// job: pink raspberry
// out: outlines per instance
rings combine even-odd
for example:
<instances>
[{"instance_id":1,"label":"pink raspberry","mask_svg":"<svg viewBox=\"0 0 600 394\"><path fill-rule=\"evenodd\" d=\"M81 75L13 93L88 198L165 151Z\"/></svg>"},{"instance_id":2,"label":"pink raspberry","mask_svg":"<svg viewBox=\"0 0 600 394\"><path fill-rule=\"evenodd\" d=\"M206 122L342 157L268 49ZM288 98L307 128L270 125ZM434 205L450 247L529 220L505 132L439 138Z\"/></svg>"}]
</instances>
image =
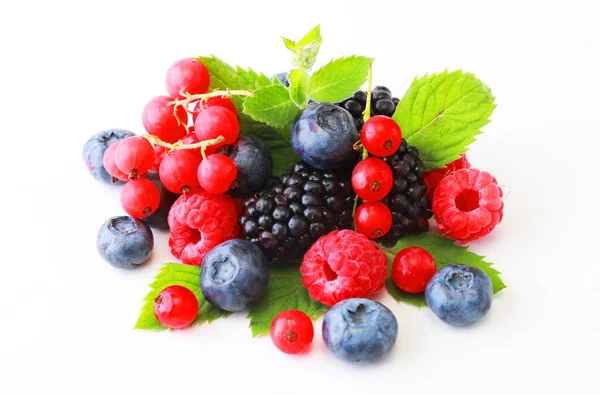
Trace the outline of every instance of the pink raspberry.
<instances>
[{"instance_id":1,"label":"pink raspberry","mask_svg":"<svg viewBox=\"0 0 600 394\"><path fill-rule=\"evenodd\" d=\"M496 180L490 173L471 168L472 169L462 169L449 173L439 184L435 192L432 206L436 221L438 222L439 230L444 236L461 241L468 241L477 239L491 232L502 219L504 205L502 199L503 193Z\"/></svg>"},{"instance_id":2,"label":"pink raspberry","mask_svg":"<svg viewBox=\"0 0 600 394\"><path fill-rule=\"evenodd\" d=\"M306 253L300 268L303 283L312 298L330 307L345 299L357 297L364 298L382 289L388 275L386 255L382 252L377 244L361 234L348 230L335 230L317 240Z\"/></svg>"},{"instance_id":3,"label":"pink raspberry","mask_svg":"<svg viewBox=\"0 0 600 394\"><path fill-rule=\"evenodd\" d=\"M427 187L427 195L432 202L434 194L437 187L440 181L448 174L459 169L468 169L472 167L466 156L466 154L462 154L458 159L448 164L443 168L439 168L434 170L425 172L424 177L424 182Z\"/></svg>"},{"instance_id":4,"label":"pink raspberry","mask_svg":"<svg viewBox=\"0 0 600 394\"><path fill-rule=\"evenodd\" d=\"M213 248L223 242L238 237L241 229L238 224L238 217L241 212L241 208L230 195L213 195L200 190L195 190L178 198L172 206L168 218L168 222L171 233L169 244L172 254L186 264L201 266L206 254Z\"/></svg>"}]
</instances>

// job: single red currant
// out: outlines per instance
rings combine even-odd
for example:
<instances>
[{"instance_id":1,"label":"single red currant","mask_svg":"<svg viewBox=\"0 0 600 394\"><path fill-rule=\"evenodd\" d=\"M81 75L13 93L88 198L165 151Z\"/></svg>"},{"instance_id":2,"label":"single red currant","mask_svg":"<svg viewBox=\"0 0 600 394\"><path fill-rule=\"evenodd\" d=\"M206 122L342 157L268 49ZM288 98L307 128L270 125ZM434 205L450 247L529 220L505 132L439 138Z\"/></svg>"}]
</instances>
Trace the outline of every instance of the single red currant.
<instances>
[{"instance_id":1,"label":"single red currant","mask_svg":"<svg viewBox=\"0 0 600 394\"><path fill-rule=\"evenodd\" d=\"M150 171L159 171L160 165L163 159L167 152L166 148L159 145L155 145L153 148L154 152L154 160L152 165L150 169Z\"/></svg>"},{"instance_id":2,"label":"single red currant","mask_svg":"<svg viewBox=\"0 0 600 394\"><path fill-rule=\"evenodd\" d=\"M200 185L206 192L213 194L221 194L229 190L237 176L237 167L232 159L222 154L214 154L209 156L200 163L197 174Z\"/></svg>"},{"instance_id":3,"label":"single red currant","mask_svg":"<svg viewBox=\"0 0 600 394\"><path fill-rule=\"evenodd\" d=\"M121 171L127 174L131 178L143 175L151 168L154 161L154 150L152 144L145 138L137 136L132 136L120 141L119 145L116 150L114 155L116 164Z\"/></svg>"},{"instance_id":4,"label":"single red currant","mask_svg":"<svg viewBox=\"0 0 600 394\"><path fill-rule=\"evenodd\" d=\"M370 238L378 238L384 236L390 229L392 225L392 216L388 207L383 203L379 201L373 202L366 202L360 205L356 211L354 219L354 223L356 231Z\"/></svg>"},{"instance_id":5,"label":"single red currant","mask_svg":"<svg viewBox=\"0 0 600 394\"><path fill-rule=\"evenodd\" d=\"M173 98L183 98L180 94L180 90L192 94L203 94L208 91L210 83L210 76L208 71L204 64L197 60L192 58L185 58L176 62L167 70L165 82L168 93Z\"/></svg>"},{"instance_id":6,"label":"single red currant","mask_svg":"<svg viewBox=\"0 0 600 394\"><path fill-rule=\"evenodd\" d=\"M200 185L198 179L198 167L201 160L201 156L189 149L180 149L167 154L163 159L159 171L160 180L167 190L177 194L187 193L191 190L197 189Z\"/></svg>"},{"instance_id":7,"label":"single red currant","mask_svg":"<svg viewBox=\"0 0 600 394\"><path fill-rule=\"evenodd\" d=\"M419 247L408 247L400 251L395 257L392 264L391 276L395 284L402 290L409 293L420 293L424 292L427 285L430 280L437 271L435 261L431 254L424 249Z\"/></svg>"},{"instance_id":8,"label":"single red currant","mask_svg":"<svg viewBox=\"0 0 600 394\"><path fill-rule=\"evenodd\" d=\"M270 335L273 342L276 347L283 352L289 354L296 354L304 352L310 347L314 336L314 332L313 323L306 313L298 310L287 310L278 314L272 322L270 329Z\"/></svg>"},{"instance_id":9,"label":"single red currant","mask_svg":"<svg viewBox=\"0 0 600 394\"><path fill-rule=\"evenodd\" d=\"M166 288L161 291L154 301L154 312L157 319L163 326L173 329L180 329L190 325L194 322L198 314L199 308L198 300L192 291L183 286L174 285Z\"/></svg>"},{"instance_id":10,"label":"single red currant","mask_svg":"<svg viewBox=\"0 0 600 394\"><path fill-rule=\"evenodd\" d=\"M183 138L186 134L185 124L187 124L188 114L183 106L177 107L177 118L174 113L173 104L169 104L173 99L168 96L158 96L149 101L144 108L142 116L142 120L144 127L148 133L155 136L168 143L173 143Z\"/></svg>"},{"instance_id":11,"label":"single red currant","mask_svg":"<svg viewBox=\"0 0 600 394\"><path fill-rule=\"evenodd\" d=\"M354 168L351 179L353 188L358 196L365 201L377 201L383 199L391 190L393 182L393 175L390 167L382 159L370 157L359 162Z\"/></svg>"},{"instance_id":12,"label":"single red currant","mask_svg":"<svg viewBox=\"0 0 600 394\"><path fill-rule=\"evenodd\" d=\"M202 141L216 138L222 134L226 140L222 143L215 145L217 147L233 143L239 135L240 127L236 114L223 107L215 106L202 111L198 116L195 122L195 132L199 140Z\"/></svg>"},{"instance_id":13,"label":"single red currant","mask_svg":"<svg viewBox=\"0 0 600 394\"><path fill-rule=\"evenodd\" d=\"M120 201L123 208L128 215L140 219L148 216L155 212L159 205L160 201L160 193L156 185L148 179L140 178L136 178L129 181L122 189L120 195Z\"/></svg>"},{"instance_id":14,"label":"single red currant","mask_svg":"<svg viewBox=\"0 0 600 394\"><path fill-rule=\"evenodd\" d=\"M400 128L396 122L392 119L383 115L379 115L370 118L362 127L360 141L370 154L381 157L387 157L395 153L401 145L402 135Z\"/></svg>"},{"instance_id":15,"label":"single red currant","mask_svg":"<svg viewBox=\"0 0 600 394\"><path fill-rule=\"evenodd\" d=\"M128 181L129 179L128 175L122 172L117 166L115 162L114 154L120 142L121 141L115 142L108 147L103 156L103 165L105 169L112 177L113 183L119 180L124 181Z\"/></svg>"},{"instance_id":16,"label":"single red currant","mask_svg":"<svg viewBox=\"0 0 600 394\"><path fill-rule=\"evenodd\" d=\"M215 106L219 106L227 109L237 115L237 110L232 100L228 98L220 97L213 97L204 102L198 102L194 110L193 115L193 121L195 122L199 113L200 113L208 108Z\"/></svg>"}]
</instances>

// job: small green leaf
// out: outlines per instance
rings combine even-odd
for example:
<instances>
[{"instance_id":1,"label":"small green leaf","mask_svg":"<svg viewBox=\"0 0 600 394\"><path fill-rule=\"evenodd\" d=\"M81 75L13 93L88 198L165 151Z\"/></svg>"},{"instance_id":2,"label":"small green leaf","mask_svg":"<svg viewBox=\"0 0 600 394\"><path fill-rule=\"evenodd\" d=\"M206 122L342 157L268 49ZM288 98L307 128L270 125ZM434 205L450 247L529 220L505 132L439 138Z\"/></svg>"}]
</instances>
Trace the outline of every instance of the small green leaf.
<instances>
[{"instance_id":1,"label":"small green leaf","mask_svg":"<svg viewBox=\"0 0 600 394\"><path fill-rule=\"evenodd\" d=\"M296 42L290 39L284 37L280 37L283 39L285 47L292 51L296 51L297 47L298 46Z\"/></svg>"},{"instance_id":2,"label":"small green leaf","mask_svg":"<svg viewBox=\"0 0 600 394\"><path fill-rule=\"evenodd\" d=\"M270 86L259 88L254 91L254 96L245 100L243 109L244 113L249 115L255 120L263 122L274 127L285 127L290 125L294 120L300 111L296 104L291 100L288 90L278 82ZM289 141L289 133L283 136Z\"/></svg>"},{"instance_id":3,"label":"small green leaf","mask_svg":"<svg viewBox=\"0 0 600 394\"><path fill-rule=\"evenodd\" d=\"M468 251L468 247L459 246L452 240L441 236L434 232L429 232L418 235L410 236L400 239L394 247L389 249L383 249L388 257L388 267L391 273L392 262L398 252L403 249L412 246L418 246L428 251L435 259L438 270L447 265L452 264L462 264L478 268L482 270L488 274L492 282L494 294L498 292L506 287L499 276L500 272L491 267L492 263L484 261L484 257ZM388 291L394 299L419 307L427 306L423 294L411 294L404 292L398 288L390 277L386 281L386 287Z\"/></svg>"},{"instance_id":4,"label":"small green leaf","mask_svg":"<svg viewBox=\"0 0 600 394\"><path fill-rule=\"evenodd\" d=\"M316 60L316 58L322 42L322 38L320 32L320 25L317 25L302 38L297 43L284 37L282 37L287 48L294 53L293 64L297 67L309 71L313 66Z\"/></svg>"},{"instance_id":5,"label":"small green leaf","mask_svg":"<svg viewBox=\"0 0 600 394\"><path fill-rule=\"evenodd\" d=\"M419 79L415 78L411 86L400 101L393 118L400 126L403 136L409 144L417 148L424 165L427 170L444 167L448 163L455 160L467 150L467 146L475 140L475 136L481 133L480 128L490 122L489 118L496 106L490 89L472 74L458 70L453 72L445 71L439 74L426 75Z\"/></svg>"},{"instance_id":6,"label":"small green leaf","mask_svg":"<svg viewBox=\"0 0 600 394\"><path fill-rule=\"evenodd\" d=\"M288 78L290 83L289 93L292 100L298 107L302 109L305 108L308 102L308 88L310 77L307 72L302 69L294 69L288 74Z\"/></svg>"},{"instance_id":7,"label":"small green leaf","mask_svg":"<svg viewBox=\"0 0 600 394\"><path fill-rule=\"evenodd\" d=\"M285 310L294 309L302 311L308 315L313 320L320 316L328 307L315 301L311 298L306 289L302 284L301 277L298 264L278 262L270 266L270 277L268 291L261 301L252 307L248 315L253 336L255 336L268 333L272 322L276 315Z\"/></svg>"},{"instance_id":8,"label":"small green leaf","mask_svg":"<svg viewBox=\"0 0 600 394\"><path fill-rule=\"evenodd\" d=\"M345 99L349 97L364 84L367 78L369 65L373 62L373 59L361 56L350 56L337 59L332 61L315 72L312 76L309 86L309 97L317 101L331 103L337 102Z\"/></svg>"},{"instance_id":9,"label":"small green leaf","mask_svg":"<svg viewBox=\"0 0 600 394\"><path fill-rule=\"evenodd\" d=\"M193 324L201 324L205 322L211 322L215 319L228 316L230 313L217 308L213 306L205 299L200 288L200 267L189 265L174 263L165 263L160 269L153 282L149 285L151 289L149 293L143 298L145 302L143 306L139 317L134 327L135 329L154 330L162 330L166 328L159 323L154 314L154 300L164 288L174 285L178 285L186 287L194 293L198 300L199 308L199 312L197 317Z\"/></svg>"}]
</instances>

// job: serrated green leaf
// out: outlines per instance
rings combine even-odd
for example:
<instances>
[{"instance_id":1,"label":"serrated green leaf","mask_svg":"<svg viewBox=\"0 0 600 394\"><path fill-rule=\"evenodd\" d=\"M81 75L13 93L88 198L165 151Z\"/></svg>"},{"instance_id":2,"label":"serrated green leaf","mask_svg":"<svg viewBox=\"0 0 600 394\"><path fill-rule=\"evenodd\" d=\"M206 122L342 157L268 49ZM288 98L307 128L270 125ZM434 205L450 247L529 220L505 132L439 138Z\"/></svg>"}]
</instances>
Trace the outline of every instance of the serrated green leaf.
<instances>
[{"instance_id":1,"label":"serrated green leaf","mask_svg":"<svg viewBox=\"0 0 600 394\"><path fill-rule=\"evenodd\" d=\"M349 97L363 85L367 78L369 65L373 62L373 59L362 56L356 56L352 56L340 58L332 61L318 70L312 75L309 86L309 97L317 101L330 103L334 103L345 99Z\"/></svg>"},{"instance_id":2,"label":"serrated green leaf","mask_svg":"<svg viewBox=\"0 0 600 394\"><path fill-rule=\"evenodd\" d=\"M301 277L298 264L278 262L270 266L270 277L268 291L261 301L252 307L248 315L253 336L255 336L268 333L272 322L276 315L285 310L296 309L304 312L313 320L320 316L328 307L315 301L311 298L306 289L302 284Z\"/></svg>"},{"instance_id":3,"label":"serrated green leaf","mask_svg":"<svg viewBox=\"0 0 600 394\"><path fill-rule=\"evenodd\" d=\"M286 127L292 123L300 111L296 104L291 100L288 90L279 83L264 87L254 90L254 96L245 100L243 112L249 115L255 120L263 122L274 127ZM289 133L283 136L289 141Z\"/></svg>"},{"instance_id":4,"label":"serrated green leaf","mask_svg":"<svg viewBox=\"0 0 600 394\"><path fill-rule=\"evenodd\" d=\"M394 247L384 250L388 258L388 267L391 273L392 262L394 258L399 251L410 246L418 246L428 251L436 261L436 265L438 270L447 265L452 264L462 264L478 268L482 270L488 274L492 282L494 294L498 292L506 287L499 276L500 272L493 268L491 263L484 261L484 257L468 251L468 247L459 246L452 240L441 236L434 232L428 232L419 235L411 236L400 239ZM411 294L404 292L398 288L390 277L386 281L386 288L394 299L419 307L427 306L423 294Z\"/></svg>"},{"instance_id":5,"label":"serrated green leaf","mask_svg":"<svg viewBox=\"0 0 600 394\"><path fill-rule=\"evenodd\" d=\"M295 52L297 48L297 43L294 41L290 39L284 37L280 37L283 39L285 47L294 52Z\"/></svg>"},{"instance_id":6,"label":"serrated green leaf","mask_svg":"<svg viewBox=\"0 0 600 394\"><path fill-rule=\"evenodd\" d=\"M448 163L455 160L466 151L469 144L476 140L476 136L481 133L480 128L490 122L489 118L496 106L490 89L471 73L464 73L460 70L449 73L446 69L443 73L428 75L414 80L410 87L401 100L393 117L400 127L403 135L407 142L418 149L426 170L444 167Z\"/></svg>"},{"instance_id":7,"label":"serrated green leaf","mask_svg":"<svg viewBox=\"0 0 600 394\"><path fill-rule=\"evenodd\" d=\"M308 88L310 77L306 71L302 69L293 69L288 75L288 79L290 84L289 93L290 97L295 104L301 109L305 108L309 100L308 95Z\"/></svg>"},{"instance_id":8,"label":"serrated green leaf","mask_svg":"<svg viewBox=\"0 0 600 394\"><path fill-rule=\"evenodd\" d=\"M317 25L312 29L301 39L297 42L291 40L284 37L282 37L287 48L292 51L294 55L293 62L294 66L309 71L313 66L316 60L316 58L322 42L322 38L320 32L320 25Z\"/></svg>"},{"instance_id":9,"label":"serrated green leaf","mask_svg":"<svg viewBox=\"0 0 600 394\"><path fill-rule=\"evenodd\" d=\"M200 286L200 267L189 265L174 263L165 263L160 269L153 282L149 285L151 290L144 298L145 303L141 309L140 315L134 327L135 329L154 330L162 330L166 328L159 323L154 314L154 300L164 288L174 285L178 285L186 287L194 293L198 300L199 308L199 312L197 317L193 324L201 324L205 322L211 322L215 319L228 316L230 313L215 307L206 300L203 295Z\"/></svg>"}]
</instances>

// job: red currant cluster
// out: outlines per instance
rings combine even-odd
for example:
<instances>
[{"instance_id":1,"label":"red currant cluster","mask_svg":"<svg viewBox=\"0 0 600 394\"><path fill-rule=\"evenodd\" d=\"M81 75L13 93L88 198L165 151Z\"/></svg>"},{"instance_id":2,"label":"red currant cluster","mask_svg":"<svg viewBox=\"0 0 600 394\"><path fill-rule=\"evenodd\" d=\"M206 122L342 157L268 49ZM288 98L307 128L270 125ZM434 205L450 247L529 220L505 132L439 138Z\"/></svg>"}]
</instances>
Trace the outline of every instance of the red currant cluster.
<instances>
[{"instance_id":1,"label":"red currant cluster","mask_svg":"<svg viewBox=\"0 0 600 394\"><path fill-rule=\"evenodd\" d=\"M237 169L233 160L224 154L216 153L219 147L233 143L238 137L240 128L235 105L229 98L233 92L218 92L207 93L210 85L210 76L206 67L197 59L187 58L177 61L166 72L166 87L169 94L153 98L146 104L142 116L143 124L149 135L130 137L110 145L104 156L103 163L106 170L114 179L128 182L121 192L121 204L127 213L136 218L144 218L155 212L159 205L160 195L157 186L143 177L150 169L159 171L160 180L166 189L179 195L200 188L212 194L223 194L232 187L237 176ZM236 92L247 95L251 92Z\"/></svg>"},{"instance_id":2,"label":"red currant cluster","mask_svg":"<svg viewBox=\"0 0 600 394\"><path fill-rule=\"evenodd\" d=\"M391 191L394 180L391 168L381 158L388 157L394 154L400 146L402 141L401 131L397 123L389 117L379 115L373 117L366 121L361 131L360 142L370 156L358 163L355 167L352 174L352 186L358 197L365 201L357 209L354 218L356 231L370 238L379 238L385 235L390 229L392 225L392 215L388 206L381 201Z\"/></svg>"}]
</instances>

